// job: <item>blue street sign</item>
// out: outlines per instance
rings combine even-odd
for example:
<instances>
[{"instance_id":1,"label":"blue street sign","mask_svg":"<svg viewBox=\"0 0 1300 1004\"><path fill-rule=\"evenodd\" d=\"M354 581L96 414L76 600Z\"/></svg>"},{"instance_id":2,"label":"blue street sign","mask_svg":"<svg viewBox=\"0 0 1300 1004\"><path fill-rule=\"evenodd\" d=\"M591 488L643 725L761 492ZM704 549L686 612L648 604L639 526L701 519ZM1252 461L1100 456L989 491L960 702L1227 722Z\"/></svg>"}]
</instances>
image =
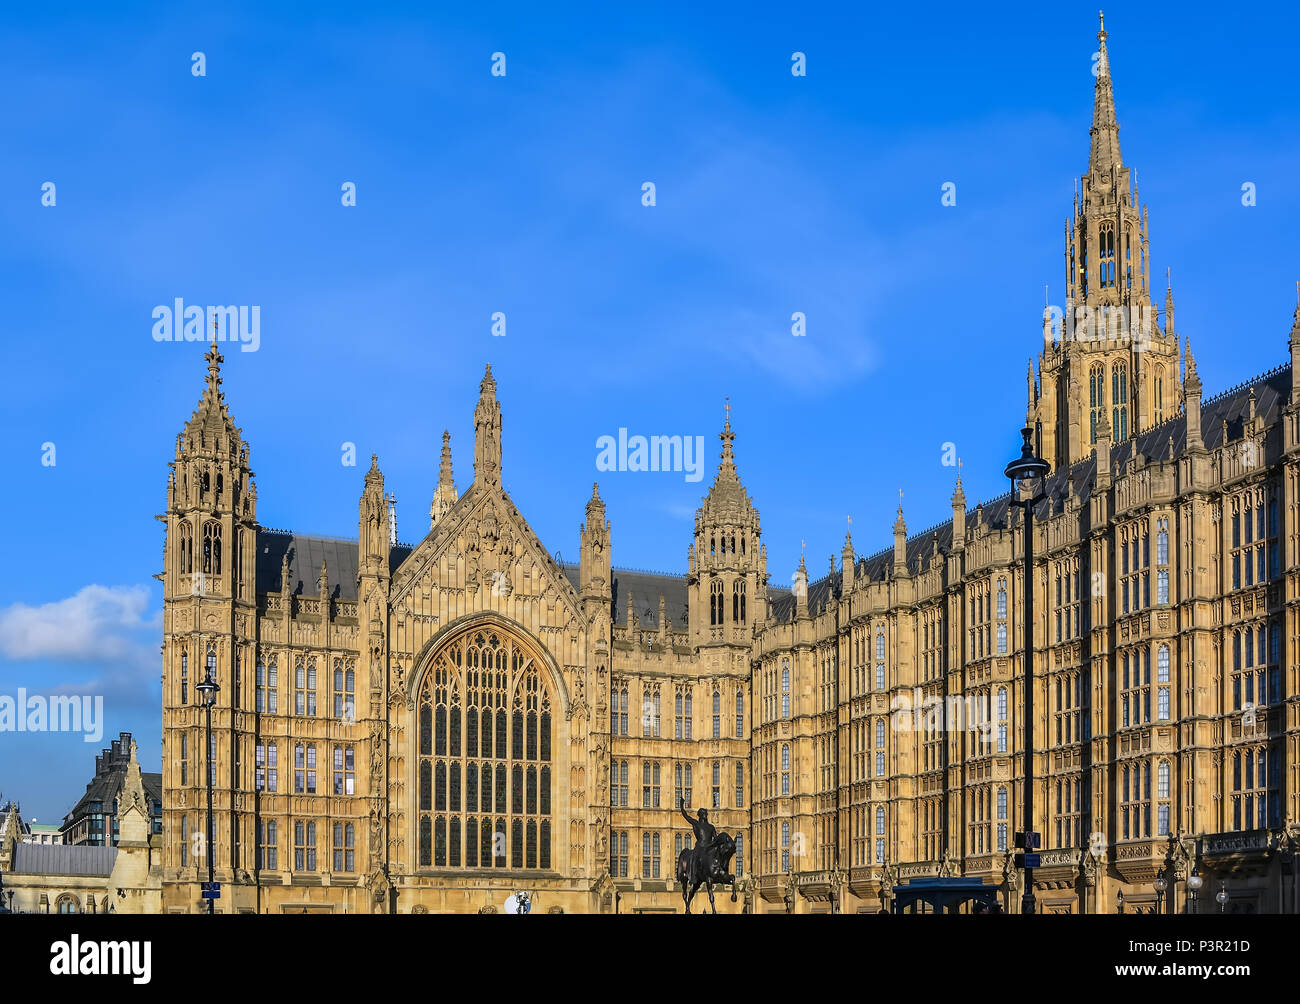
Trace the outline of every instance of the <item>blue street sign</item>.
<instances>
[{"instance_id":1,"label":"blue street sign","mask_svg":"<svg viewBox=\"0 0 1300 1004\"><path fill-rule=\"evenodd\" d=\"M213 899L220 898L220 882L202 882L202 898Z\"/></svg>"}]
</instances>

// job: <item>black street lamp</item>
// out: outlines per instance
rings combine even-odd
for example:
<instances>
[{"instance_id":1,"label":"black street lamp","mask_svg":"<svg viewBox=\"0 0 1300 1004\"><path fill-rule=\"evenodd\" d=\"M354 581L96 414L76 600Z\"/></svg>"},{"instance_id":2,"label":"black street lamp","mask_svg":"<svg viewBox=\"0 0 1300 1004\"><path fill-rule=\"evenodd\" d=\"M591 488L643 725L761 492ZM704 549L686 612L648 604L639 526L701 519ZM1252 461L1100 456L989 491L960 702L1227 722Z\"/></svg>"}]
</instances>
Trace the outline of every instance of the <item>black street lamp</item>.
<instances>
[{"instance_id":1,"label":"black street lamp","mask_svg":"<svg viewBox=\"0 0 1300 1004\"><path fill-rule=\"evenodd\" d=\"M1022 914L1035 914L1035 902L1030 854L1038 848L1029 846L1034 826L1033 805L1034 759L1033 726L1033 598L1033 508L1045 495L1035 491L1032 482L1042 479L1050 469L1050 465L1034 454L1032 444L1033 428L1027 425L1022 431L1023 442L1021 455L1006 466L1003 473L1012 481L1008 509L1017 505L1024 509L1024 712L1022 718L1024 726L1025 769L1024 822L1025 884L1021 907ZM1029 499L1017 500L1017 484L1026 486Z\"/></svg>"},{"instance_id":2,"label":"black street lamp","mask_svg":"<svg viewBox=\"0 0 1300 1004\"><path fill-rule=\"evenodd\" d=\"M1221 881L1220 888L1215 898L1219 906L1219 912L1224 914L1229 897L1226 891L1225 884Z\"/></svg>"},{"instance_id":3,"label":"black street lamp","mask_svg":"<svg viewBox=\"0 0 1300 1004\"><path fill-rule=\"evenodd\" d=\"M1117 895L1117 914L1124 914L1124 894L1122 890L1120 890Z\"/></svg>"},{"instance_id":4,"label":"black street lamp","mask_svg":"<svg viewBox=\"0 0 1300 1004\"><path fill-rule=\"evenodd\" d=\"M1154 882L1154 887L1156 895L1156 904L1155 913L1159 916L1162 912L1162 903L1167 884L1163 871L1157 877Z\"/></svg>"},{"instance_id":5,"label":"black street lamp","mask_svg":"<svg viewBox=\"0 0 1300 1004\"><path fill-rule=\"evenodd\" d=\"M210 666L206 671L204 680L195 687L200 694L206 717L206 761L205 765L207 796L207 816L206 833L208 880L207 911L210 916L215 913L215 898L211 895L214 878L213 818L212 801L213 774L215 766L212 755L211 711L216 701L216 694L221 688L212 678Z\"/></svg>"}]
</instances>

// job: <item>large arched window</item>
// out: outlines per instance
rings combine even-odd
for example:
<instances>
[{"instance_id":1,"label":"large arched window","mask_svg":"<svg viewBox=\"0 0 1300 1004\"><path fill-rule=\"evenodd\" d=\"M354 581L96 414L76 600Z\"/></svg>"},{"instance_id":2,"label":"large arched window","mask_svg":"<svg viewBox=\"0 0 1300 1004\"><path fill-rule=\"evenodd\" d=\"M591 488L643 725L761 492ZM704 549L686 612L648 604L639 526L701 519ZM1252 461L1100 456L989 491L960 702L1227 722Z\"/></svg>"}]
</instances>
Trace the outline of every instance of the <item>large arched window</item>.
<instances>
[{"instance_id":1,"label":"large arched window","mask_svg":"<svg viewBox=\"0 0 1300 1004\"><path fill-rule=\"evenodd\" d=\"M422 868L551 869L553 701L542 668L528 650L506 633L492 628L472 629L439 649L423 677L418 704L418 866Z\"/></svg>"},{"instance_id":2,"label":"large arched window","mask_svg":"<svg viewBox=\"0 0 1300 1004\"><path fill-rule=\"evenodd\" d=\"M710 585L710 625L722 625L725 611L724 604L723 582L715 578Z\"/></svg>"}]
</instances>

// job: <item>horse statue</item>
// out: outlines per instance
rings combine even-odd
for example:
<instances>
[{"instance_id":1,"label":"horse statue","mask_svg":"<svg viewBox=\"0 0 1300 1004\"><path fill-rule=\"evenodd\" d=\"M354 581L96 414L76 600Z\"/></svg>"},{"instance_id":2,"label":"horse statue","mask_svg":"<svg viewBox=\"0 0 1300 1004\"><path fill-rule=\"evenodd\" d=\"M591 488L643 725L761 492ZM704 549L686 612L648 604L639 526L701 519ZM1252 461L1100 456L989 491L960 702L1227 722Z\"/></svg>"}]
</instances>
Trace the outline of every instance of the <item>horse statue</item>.
<instances>
[{"instance_id":1,"label":"horse statue","mask_svg":"<svg viewBox=\"0 0 1300 1004\"><path fill-rule=\"evenodd\" d=\"M677 860L675 877L681 886L685 912L689 914L691 901L701 885L706 887L712 912L716 914L713 886L717 884L731 884L731 902L736 902L736 877L728 872L730 861L736 850L734 839L724 832L718 832L707 819L707 810L700 809L697 818L693 819L681 804L680 811L691 825L696 837L695 845L680 852Z\"/></svg>"}]
</instances>

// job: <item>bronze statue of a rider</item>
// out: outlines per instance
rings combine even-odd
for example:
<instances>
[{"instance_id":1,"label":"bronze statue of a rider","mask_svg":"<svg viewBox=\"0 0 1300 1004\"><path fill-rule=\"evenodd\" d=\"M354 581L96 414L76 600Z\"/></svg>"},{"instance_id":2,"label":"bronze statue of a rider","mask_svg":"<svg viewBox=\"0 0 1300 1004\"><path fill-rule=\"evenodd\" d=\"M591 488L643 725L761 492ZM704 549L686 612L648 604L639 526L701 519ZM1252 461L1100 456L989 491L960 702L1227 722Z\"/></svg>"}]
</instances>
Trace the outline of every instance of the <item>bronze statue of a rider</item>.
<instances>
[{"instance_id":1,"label":"bronze statue of a rider","mask_svg":"<svg viewBox=\"0 0 1300 1004\"><path fill-rule=\"evenodd\" d=\"M694 849L698 852L706 852L711 849L717 834L716 828L708 821L706 808L698 809L698 817L693 819L685 809L684 800L679 800L679 811L691 826L694 834Z\"/></svg>"},{"instance_id":2,"label":"bronze statue of a rider","mask_svg":"<svg viewBox=\"0 0 1300 1004\"><path fill-rule=\"evenodd\" d=\"M694 847L681 849L676 865L675 877L681 884L685 911L689 914L691 900L701 884L706 887L710 904L715 913L713 884L730 884L732 902L736 901L735 876L729 872L729 863L736 849L734 840L724 832L719 832L708 819L707 809L700 808L695 819L685 809L684 800L679 799L679 810L692 828L694 836Z\"/></svg>"}]
</instances>

